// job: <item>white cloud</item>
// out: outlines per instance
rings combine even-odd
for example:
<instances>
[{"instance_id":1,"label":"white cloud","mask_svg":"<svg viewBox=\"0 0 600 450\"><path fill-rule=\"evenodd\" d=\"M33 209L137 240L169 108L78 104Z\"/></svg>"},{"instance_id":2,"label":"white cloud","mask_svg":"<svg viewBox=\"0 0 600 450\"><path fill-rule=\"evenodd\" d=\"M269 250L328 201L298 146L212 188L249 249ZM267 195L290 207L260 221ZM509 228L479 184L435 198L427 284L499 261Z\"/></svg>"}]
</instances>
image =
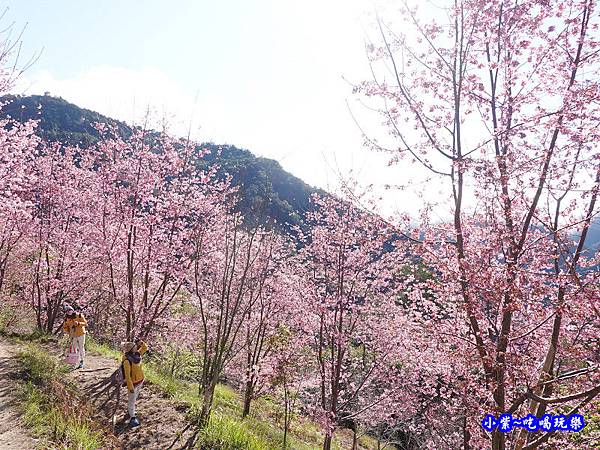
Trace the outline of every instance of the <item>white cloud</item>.
<instances>
[{"instance_id":1,"label":"white cloud","mask_svg":"<svg viewBox=\"0 0 600 450\"><path fill-rule=\"evenodd\" d=\"M145 118L149 107L156 125L165 118L179 120L192 117L194 108L193 97L157 68L149 67L137 70L98 64L74 76L63 79L58 79L45 69L27 76L19 81L15 91L27 94L40 94L48 91L51 95L61 97L68 101L108 116L135 124L140 124ZM173 131L180 135L185 130L180 123L173 122Z\"/></svg>"}]
</instances>

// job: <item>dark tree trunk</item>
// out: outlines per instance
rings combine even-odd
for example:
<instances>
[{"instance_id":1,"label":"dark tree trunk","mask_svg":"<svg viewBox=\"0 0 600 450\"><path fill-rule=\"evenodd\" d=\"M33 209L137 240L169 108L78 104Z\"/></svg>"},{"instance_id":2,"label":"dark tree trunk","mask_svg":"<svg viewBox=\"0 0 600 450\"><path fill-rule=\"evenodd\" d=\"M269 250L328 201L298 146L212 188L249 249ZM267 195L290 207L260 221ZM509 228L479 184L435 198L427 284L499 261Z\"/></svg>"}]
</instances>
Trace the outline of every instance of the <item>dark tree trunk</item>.
<instances>
[{"instance_id":1,"label":"dark tree trunk","mask_svg":"<svg viewBox=\"0 0 600 450\"><path fill-rule=\"evenodd\" d=\"M246 383L245 391L244 396L244 403L243 407L242 418L243 418L247 417L250 412L251 403L253 395L254 388L252 380L248 380Z\"/></svg>"},{"instance_id":2,"label":"dark tree trunk","mask_svg":"<svg viewBox=\"0 0 600 450\"><path fill-rule=\"evenodd\" d=\"M198 420L198 427L201 429L207 427L210 421L212 410L214 397L214 393L216 386L216 380L211 380L207 387L201 390L202 402L202 406L200 414Z\"/></svg>"}]
</instances>

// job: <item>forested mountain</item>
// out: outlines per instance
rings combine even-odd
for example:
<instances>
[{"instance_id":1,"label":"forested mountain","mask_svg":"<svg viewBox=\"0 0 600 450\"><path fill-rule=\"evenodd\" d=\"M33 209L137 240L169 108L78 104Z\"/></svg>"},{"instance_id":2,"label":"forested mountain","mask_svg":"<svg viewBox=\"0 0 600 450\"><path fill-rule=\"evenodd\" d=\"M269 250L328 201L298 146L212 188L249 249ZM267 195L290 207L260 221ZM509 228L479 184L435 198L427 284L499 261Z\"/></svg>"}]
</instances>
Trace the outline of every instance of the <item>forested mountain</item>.
<instances>
[{"instance_id":1,"label":"forested mountain","mask_svg":"<svg viewBox=\"0 0 600 450\"><path fill-rule=\"evenodd\" d=\"M199 166L217 163L219 167L219 176L223 177L229 174L234 185L239 187L240 191L239 209L249 220L261 223L274 220L287 232L291 225L303 224L303 214L310 206L310 197L313 193L322 192L308 185L298 178L285 171L277 161L256 156L247 150L228 145L218 145L214 143L201 143L200 147L209 149L210 153L204 156ZM11 95L3 97L1 101L5 104L0 111L1 118L9 116L20 121L39 120L37 132L40 136L49 141L58 141L71 145L86 147L96 142L100 136L93 124L98 122L112 124L124 138L132 134L133 128L123 122L112 119L90 110L79 107L61 98L48 95L17 96Z\"/></svg>"},{"instance_id":2,"label":"forested mountain","mask_svg":"<svg viewBox=\"0 0 600 450\"><path fill-rule=\"evenodd\" d=\"M203 143L198 145L211 151L197 164L201 167L217 163L220 167L218 176L225 177L228 173L232 178L232 183L240 189L239 209L250 221L262 223L275 220L285 232L289 231L291 225L304 224L303 215L310 207L310 196L315 192L325 193L308 185L298 178L285 171L277 161L256 156L249 151L230 145L218 145L214 143ZM86 147L96 142L100 135L93 125L98 122L112 124L124 138L132 134L133 128L123 122L109 118L93 111L79 107L61 98L48 95L15 96L10 94L0 100L5 104L0 111L0 117L10 117L20 121L39 120L37 132L40 136L49 141L58 141L71 145ZM600 247L600 218L590 228L585 246L595 251Z\"/></svg>"}]
</instances>

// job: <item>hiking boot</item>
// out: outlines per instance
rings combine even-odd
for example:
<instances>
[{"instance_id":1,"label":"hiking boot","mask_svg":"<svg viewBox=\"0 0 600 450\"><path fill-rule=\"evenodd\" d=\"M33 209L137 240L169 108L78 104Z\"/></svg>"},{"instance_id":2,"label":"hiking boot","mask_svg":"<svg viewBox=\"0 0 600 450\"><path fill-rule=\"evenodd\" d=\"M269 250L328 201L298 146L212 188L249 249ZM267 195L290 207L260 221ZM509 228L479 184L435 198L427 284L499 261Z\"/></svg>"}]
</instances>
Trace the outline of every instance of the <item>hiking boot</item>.
<instances>
[{"instance_id":1,"label":"hiking boot","mask_svg":"<svg viewBox=\"0 0 600 450\"><path fill-rule=\"evenodd\" d=\"M140 421L136 418L138 417L132 417L130 420L129 424L131 428L135 428L139 426L140 426Z\"/></svg>"},{"instance_id":2,"label":"hiking boot","mask_svg":"<svg viewBox=\"0 0 600 450\"><path fill-rule=\"evenodd\" d=\"M84 368L84 362L82 361L80 361L79 365L75 368Z\"/></svg>"}]
</instances>

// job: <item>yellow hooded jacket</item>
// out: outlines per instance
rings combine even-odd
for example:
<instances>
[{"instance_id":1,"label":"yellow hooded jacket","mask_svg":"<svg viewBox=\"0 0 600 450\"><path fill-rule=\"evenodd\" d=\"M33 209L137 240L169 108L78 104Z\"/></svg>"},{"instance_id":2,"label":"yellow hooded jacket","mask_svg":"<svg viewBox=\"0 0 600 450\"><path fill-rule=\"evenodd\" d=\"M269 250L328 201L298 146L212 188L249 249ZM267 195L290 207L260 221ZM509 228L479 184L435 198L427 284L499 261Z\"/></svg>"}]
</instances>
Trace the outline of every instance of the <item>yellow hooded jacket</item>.
<instances>
[{"instance_id":1,"label":"yellow hooded jacket","mask_svg":"<svg viewBox=\"0 0 600 450\"><path fill-rule=\"evenodd\" d=\"M83 336L87 332L85 327L87 326L87 322L82 314L77 314L75 318L66 318L63 328L64 331L69 334L70 337L78 337Z\"/></svg>"},{"instance_id":2,"label":"yellow hooded jacket","mask_svg":"<svg viewBox=\"0 0 600 450\"><path fill-rule=\"evenodd\" d=\"M133 363L128 360L125 354L123 354L122 361L124 368L125 381L126 381L129 392L133 392L134 386L140 383L144 380L144 376L142 366L142 362L137 363ZM147 351L148 347L146 343L140 340L140 346L138 350L141 356Z\"/></svg>"}]
</instances>

